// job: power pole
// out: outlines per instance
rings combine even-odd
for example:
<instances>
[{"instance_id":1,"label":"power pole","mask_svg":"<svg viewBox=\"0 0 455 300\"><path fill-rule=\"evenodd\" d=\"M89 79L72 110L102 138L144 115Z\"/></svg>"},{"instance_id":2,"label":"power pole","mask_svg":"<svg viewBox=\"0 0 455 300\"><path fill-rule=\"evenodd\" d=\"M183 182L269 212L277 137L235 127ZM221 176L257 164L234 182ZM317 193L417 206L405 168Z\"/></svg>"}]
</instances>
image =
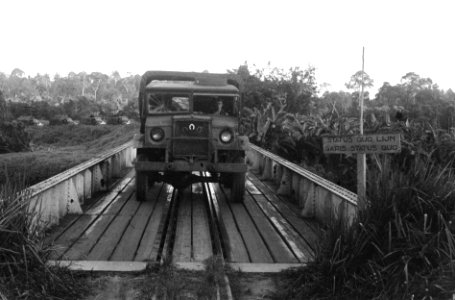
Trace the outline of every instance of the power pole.
<instances>
[{"instance_id":1,"label":"power pole","mask_svg":"<svg viewBox=\"0 0 455 300\"><path fill-rule=\"evenodd\" d=\"M358 204L358 208L361 210L365 208L366 200L366 154L362 153L357 155L357 192L359 201ZM364 135L364 130L363 126L364 122L364 66L364 46L362 49L362 70L361 89L359 97L360 113L360 135Z\"/></svg>"}]
</instances>

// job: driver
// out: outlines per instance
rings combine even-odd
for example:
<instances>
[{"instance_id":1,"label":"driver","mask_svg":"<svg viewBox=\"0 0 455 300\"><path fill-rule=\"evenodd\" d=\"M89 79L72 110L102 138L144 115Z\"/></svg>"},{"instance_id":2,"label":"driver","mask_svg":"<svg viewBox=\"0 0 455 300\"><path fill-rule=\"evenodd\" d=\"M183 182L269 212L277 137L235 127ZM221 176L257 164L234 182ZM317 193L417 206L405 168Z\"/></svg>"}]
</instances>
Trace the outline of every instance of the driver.
<instances>
[{"instance_id":1,"label":"driver","mask_svg":"<svg viewBox=\"0 0 455 300\"><path fill-rule=\"evenodd\" d=\"M218 99L217 104L217 111L213 114L218 115L227 115L227 114L223 107L223 101L220 99Z\"/></svg>"}]
</instances>

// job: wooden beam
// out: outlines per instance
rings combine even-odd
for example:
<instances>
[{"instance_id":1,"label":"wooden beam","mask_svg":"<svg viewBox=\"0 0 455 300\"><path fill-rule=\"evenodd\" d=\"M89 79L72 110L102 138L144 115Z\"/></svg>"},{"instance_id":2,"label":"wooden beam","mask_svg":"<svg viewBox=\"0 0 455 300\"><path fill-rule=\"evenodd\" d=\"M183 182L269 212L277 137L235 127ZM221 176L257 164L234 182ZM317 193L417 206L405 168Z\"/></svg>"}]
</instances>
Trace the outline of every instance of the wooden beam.
<instances>
[{"instance_id":1,"label":"wooden beam","mask_svg":"<svg viewBox=\"0 0 455 300\"><path fill-rule=\"evenodd\" d=\"M45 263L49 266L56 267L66 267L71 270L80 271L88 271L111 272L141 272L146 270L148 264L147 262L127 261L88 261L80 260L82 261L62 260L50 260Z\"/></svg>"},{"instance_id":2,"label":"wooden beam","mask_svg":"<svg viewBox=\"0 0 455 300\"><path fill-rule=\"evenodd\" d=\"M54 267L65 267L71 270L78 271L103 272L142 272L146 270L148 266L157 264L155 263L131 261L82 261L60 260L51 260L46 262L47 266ZM304 263L274 263L270 264L264 263L227 263L225 264L236 271L239 270L245 273L278 273L287 269L303 267L307 265ZM205 264L201 262L180 262L173 265L178 269L197 271L201 271L205 270Z\"/></svg>"}]
</instances>

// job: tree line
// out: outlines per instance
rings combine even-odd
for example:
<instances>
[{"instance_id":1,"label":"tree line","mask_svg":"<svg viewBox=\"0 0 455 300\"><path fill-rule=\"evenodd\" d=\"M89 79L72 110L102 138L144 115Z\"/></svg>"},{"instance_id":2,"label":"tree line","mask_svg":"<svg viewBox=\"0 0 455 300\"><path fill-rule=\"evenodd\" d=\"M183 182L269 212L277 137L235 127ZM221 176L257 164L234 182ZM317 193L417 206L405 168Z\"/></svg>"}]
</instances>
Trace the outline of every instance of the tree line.
<instances>
[{"instance_id":1,"label":"tree line","mask_svg":"<svg viewBox=\"0 0 455 300\"><path fill-rule=\"evenodd\" d=\"M25 75L23 71L17 68L8 75L0 72L0 89L6 102L7 114L4 118L15 119L22 115L30 115L36 118L51 119L58 115L66 115L75 119L81 119L87 117L91 114L111 115L123 113L131 117L136 116L138 91L140 79L140 75L130 75L122 78L117 70L109 75L98 72L87 73L83 72L77 73L71 72L66 76L55 75L52 79L48 74L38 74L33 77Z\"/></svg>"},{"instance_id":2,"label":"tree line","mask_svg":"<svg viewBox=\"0 0 455 300\"><path fill-rule=\"evenodd\" d=\"M77 120L94 113L105 115L117 114L121 112L133 117L137 114L137 99L141 75L130 75L122 78L117 70L109 75L98 72L87 73L83 72L77 73L71 72L66 76L55 75L52 79L48 74L38 74L33 77L25 75L23 71L17 68L8 75L0 72L0 89L6 102L2 104L3 117L13 119L23 115L31 115L37 118L49 119L58 114L65 114ZM324 116L328 114L356 118L359 114L358 104L360 88L362 81L366 88L372 87L374 82L367 73L357 72L346 81L347 91L326 91L321 95L316 78L316 68L311 66L305 69L294 67L287 69L276 68L269 65L265 68L252 67L245 63L227 72L241 75L244 83L244 106L248 112L267 112L267 119L274 120L272 109L277 112L311 116ZM399 84L393 85L385 81L376 94L372 98L367 91L365 104L368 118L387 123L399 119L410 119L428 123L435 129L442 129L448 131L455 126L455 93L450 89L446 91L442 90L429 78L422 77L410 71L402 77ZM257 134L259 128L254 128Z\"/></svg>"},{"instance_id":3,"label":"tree line","mask_svg":"<svg viewBox=\"0 0 455 300\"><path fill-rule=\"evenodd\" d=\"M362 83L366 89L371 88L375 81L365 72L359 71L352 75L345 84L347 91L326 91L321 95L316 81L315 68L310 66L306 69L292 68L288 70L277 68L256 69L252 72L248 65L244 64L237 69L229 72L237 73L242 77L245 84L244 101L246 107L253 109L265 108L270 105L279 111L282 106L282 112L286 112L306 115L323 116L329 113L335 113L340 116L349 117L359 117L359 96ZM430 122L431 126L448 130L455 126L454 120L455 94L451 89L444 91L430 78L423 77L413 72L408 72L402 76L398 84L392 85L388 82L384 82L376 95L372 96L367 91L364 95L365 103L365 108L370 118L381 119L386 123L396 119L409 119Z\"/></svg>"}]
</instances>

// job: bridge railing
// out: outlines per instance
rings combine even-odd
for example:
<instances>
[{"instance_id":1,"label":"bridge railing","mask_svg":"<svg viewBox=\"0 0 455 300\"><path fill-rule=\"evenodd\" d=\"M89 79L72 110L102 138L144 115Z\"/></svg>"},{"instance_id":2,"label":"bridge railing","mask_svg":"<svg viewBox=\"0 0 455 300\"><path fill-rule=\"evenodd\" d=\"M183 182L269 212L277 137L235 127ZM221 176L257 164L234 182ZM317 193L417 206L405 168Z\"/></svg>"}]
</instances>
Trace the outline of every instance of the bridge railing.
<instances>
[{"instance_id":1,"label":"bridge railing","mask_svg":"<svg viewBox=\"0 0 455 300\"><path fill-rule=\"evenodd\" d=\"M261 180L271 180L276 182L279 186L277 194L291 197L299 206L303 217L314 218L323 224L333 221L336 218L342 218L347 224L351 224L356 213L358 196L356 194L325 179L308 171L303 168L253 144L249 144L247 152L247 162L250 166L250 170L258 175Z\"/></svg>"},{"instance_id":2,"label":"bridge railing","mask_svg":"<svg viewBox=\"0 0 455 300\"><path fill-rule=\"evenodd\" d=\"M67 214L72 213L78 214L82 213L82 206L86 200L90 199L96 192L107 190L111 182L115 177L119 177L124 168L131 167L136 154L132 146L132 141L112 149L104 152L89 160L30 187L24 192L24 196L29 200L29 212L33 215L32 226L47 227L59 223L60 219Z\"/></svg>"},{"instance_id":3,"label":"bridge railing","mask_svg":"<svg viewBox=\"0 0 455 300\"><path fill-rule=\"evenodd\" d=\"M61 218L69 213L82 213L82 205L97 192L107 190L113 178L119 176L122 170L127 167L131 167L137 151L133 148L133 141L125 144L100 154L90 160L76 166L28 188L25 194L30 201L29 210L34 215L33 226L47 226L58 224ZM323 224L340 217L351 223L355 215L357 206L357 195L329 181L306 170L301 167L255 145L249 144L247 148L247 158L251 171L258 173L261 180L274 180L279 186L276 194L289 196L300 206L302 216L315 218Z\"/></svg>"}]
</instances>

